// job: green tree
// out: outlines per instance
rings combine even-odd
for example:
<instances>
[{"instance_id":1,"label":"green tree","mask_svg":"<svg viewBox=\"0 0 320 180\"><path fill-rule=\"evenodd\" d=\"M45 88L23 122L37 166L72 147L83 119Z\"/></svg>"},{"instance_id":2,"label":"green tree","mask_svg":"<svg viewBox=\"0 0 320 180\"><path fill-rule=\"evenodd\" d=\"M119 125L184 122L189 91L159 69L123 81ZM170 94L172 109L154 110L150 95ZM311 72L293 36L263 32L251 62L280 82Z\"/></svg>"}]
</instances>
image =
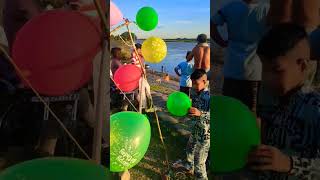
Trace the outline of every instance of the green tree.
<instances>
[{"instance_id":1,"label":"green tree","mask_svg":"<svg viewBox=\"0 0 320 180\"><path fill-rule=\"evenodd\" d=\"M130 41L130 39L129 32L125 32L121 34L121 37L124 38L122 39L126 41ZM137 40L137 36L133 33L131 33L133 40L136 41Z\"/></svg>"}]
</instances>

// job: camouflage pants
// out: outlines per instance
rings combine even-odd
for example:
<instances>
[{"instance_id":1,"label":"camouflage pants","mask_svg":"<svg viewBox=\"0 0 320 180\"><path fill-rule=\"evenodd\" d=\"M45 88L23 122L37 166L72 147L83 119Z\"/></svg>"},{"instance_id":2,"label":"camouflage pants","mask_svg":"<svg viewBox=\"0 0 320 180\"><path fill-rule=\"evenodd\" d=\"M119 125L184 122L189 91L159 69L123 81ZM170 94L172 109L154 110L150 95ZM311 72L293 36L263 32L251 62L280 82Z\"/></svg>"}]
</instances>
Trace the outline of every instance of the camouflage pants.
<instances>
[{"instance_id":1,"label":"camouflage pants","mask_svg":"<svg viewBox=\"0 0 320 180\"><path fill-rule=\"evenodd\" d=\"M187 150L187 166L194 170L195 174L197 180L206 180L208 179L206 169L206 162L208 155L208 154L210 147L210 139L208 140L202 141L198 141L196 137L193 135L191 135L188 142L186 152Z\"/></svg>"}]
</instances>

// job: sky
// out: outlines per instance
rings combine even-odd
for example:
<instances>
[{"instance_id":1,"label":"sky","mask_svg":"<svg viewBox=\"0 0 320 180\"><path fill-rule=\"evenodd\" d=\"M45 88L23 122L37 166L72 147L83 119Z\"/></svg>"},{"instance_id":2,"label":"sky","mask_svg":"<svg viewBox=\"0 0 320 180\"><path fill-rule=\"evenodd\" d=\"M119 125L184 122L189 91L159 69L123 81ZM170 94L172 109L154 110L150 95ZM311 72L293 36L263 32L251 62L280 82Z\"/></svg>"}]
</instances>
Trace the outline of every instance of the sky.
<instances>
[{"instance_id":1,"label":"sky","mask_svg":"<svg viewBox=\"0 0 320 180\"><path fill-rule=\"evenodd\" d=\"M135 17L140 8L147 6L153 7L157 12L159 16L159 22L157 27L155 30L148 32L140 30L136 25L131 25L130 30L136 34L139 39L143 38L147 38L151 36L156 36L164 39L183 38L196 38L198 34L204 33L209 36L210 28L210 0L144 0L112 0L118 7L122 12L125 18L127 18L131 21L135 21ZM124 27L119 33L126 31Z\"/></svg>"}]
</instances>

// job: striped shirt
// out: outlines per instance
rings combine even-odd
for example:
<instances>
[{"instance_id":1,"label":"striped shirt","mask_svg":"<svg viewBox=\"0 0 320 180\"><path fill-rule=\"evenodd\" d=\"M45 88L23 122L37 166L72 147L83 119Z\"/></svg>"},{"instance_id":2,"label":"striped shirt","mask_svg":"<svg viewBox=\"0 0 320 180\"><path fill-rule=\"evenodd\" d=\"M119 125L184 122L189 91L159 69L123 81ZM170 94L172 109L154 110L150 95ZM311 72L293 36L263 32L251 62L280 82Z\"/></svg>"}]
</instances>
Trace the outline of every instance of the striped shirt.
<instances>
[{"instance_id":1,"label":"striped shirt","mask_svg":"<svg viewBox=\"0 0 320 180\"><path fill-rule=\"evenodd\" d=\"M200 117L196 117L192 120L195 120L195 126L192 132L197 141L201 142L206 141L210 139L210 93L207 88L199 94L193 90L191 91L192 107L196 108L201 112L201 116Z\"/></svg>"},{"instance_id":2,"label":"striped shirt","mask_svg":"<svg viewBox=\"0 0 320 180\"><path fill-rule=\"evenodd\" d=\"M253 179L284 180L316 180L320 179L320 103L320 94L309 88L301 88L291 96L285 106L281 106L279 102L275 107L270 107L268 111L261 112L261 117L263 121L263 133L262 135L264 144L273 146L279 149L287 155L292 157L293 161L293 168L290 176L284 174L269 172L259 174L259 178L255 178Z\"/></svg>"}]
</instances>

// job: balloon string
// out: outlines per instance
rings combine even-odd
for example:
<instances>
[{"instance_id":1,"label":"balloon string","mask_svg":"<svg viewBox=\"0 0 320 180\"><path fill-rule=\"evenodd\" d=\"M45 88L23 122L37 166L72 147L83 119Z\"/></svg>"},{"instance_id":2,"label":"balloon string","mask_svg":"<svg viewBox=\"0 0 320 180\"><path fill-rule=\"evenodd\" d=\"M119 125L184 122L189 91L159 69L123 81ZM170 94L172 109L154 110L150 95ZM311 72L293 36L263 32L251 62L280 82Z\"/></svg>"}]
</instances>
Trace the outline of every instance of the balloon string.
<instances>
[{"instance_id":1,"label":"balloon string","mask_svg":"<svg viewBox=\"0 0 320 180\"><path fill-rule=\"evenodd\" d=\"M120 34L118 35L125 45L126 45L131 48L133 46L131 45L126 42L125 41Z\"/></svg>"},{"instance_id":2,"label":"balloon string","mask_svg":"<svg viewBox=\"0 0 320 180\"><path fill-rule=\"evenodd\" d=\"M126 95L119 87L115 81L111 76L110 78L114 83L116 86L124 96L124 97L130 104L134 109L137 113L139 111L137 109L131 101Z\"/></svg>"},{"instance_id":3,"label":"balloon string","mask_svg":"<svg viewBox=\"0 0 320 180\"><path fill-rule=\"evenodd\" d=\"M9 55L3 48L4 47L0 46L0 50L6 57L9 61L20 76L27 84L35 94L48 110L50 113L52 115L69 137L75 144L83 154L88 160L92 160L91 159L85 151L73 136L65 126L63 123L52 110L49 106L36 90L34 88L30 82L24 75L20 69Z\"/></svg>"},{"instance_id":4,"label":"balloon string","mask_svg":"<svg viewBox=\"0 0 320 180\"><path fill-rule=\"evenodd\" d=\"M154 109L154 113L156 118L159 135L163 148L164 149L166 162L167 170L170 171L169 160L169 158L165 142L163 137L161 128L157 113L156 109ZM132 37L131 32L129 26L129 21L130 20L126 19L126 25L131 41L136 54L137 54L138 59L141 67L143 68L141 68L143 75L142 73L142 78L147 79L147 74L146 76L145 67L143 63L142 65L141 59L138 53ZM140 93L140 100L139 109L141 113L141 105L142 97ZM154 106L154 105L152 97L151 98L151 104L153 108ZM143 82L142 80L141 82Z\"/></svg>"},{"instance_id":5,"label":"balloon string","mask_svg":"<svg viewBox=\"0 0 320 180\"><path fill-rule=\"evenodd\" d=\"M126 22L113 29L110 33L111 34L112 34L120 29L125 26L126 26ZM129 23L131 23L130 21Z\"/></svg>"},{"instance_id":6,"label":"balloon string","mask_svg":"<svg viewBox=\"0 0 320 180\"><path fill-rule=\"evenodd\" d=\"M131 22L127 19L124 20L127 21L123 24L117 27L110 32L110 34L111 34L115 32L124 26L126 26L131 40L132 46L133 47L135 52L137 55L142 71L142 78L145 78L146 80L145 66L143 66L139 56L132 37L131 32L129 28L129 24L131 23L135 23L136 24L135 22ZM165 142L163 137L161 128L156 109L154 109L154 113L156 118L158 131L161 143L163 147L165 153L166 165L168 170L170 170L169 162L169 158ZM125 95L125 97L129 102L135 109L138 113L138 111L127 97ZM154 107L154 105L152 97L151 98L151 106ZM111 78L113 82L117 85L113 79ZM141 103L141 99L140 100L140 105ZM141 97L141 93L140 96Z\"/></svg>"}]
</instances>

